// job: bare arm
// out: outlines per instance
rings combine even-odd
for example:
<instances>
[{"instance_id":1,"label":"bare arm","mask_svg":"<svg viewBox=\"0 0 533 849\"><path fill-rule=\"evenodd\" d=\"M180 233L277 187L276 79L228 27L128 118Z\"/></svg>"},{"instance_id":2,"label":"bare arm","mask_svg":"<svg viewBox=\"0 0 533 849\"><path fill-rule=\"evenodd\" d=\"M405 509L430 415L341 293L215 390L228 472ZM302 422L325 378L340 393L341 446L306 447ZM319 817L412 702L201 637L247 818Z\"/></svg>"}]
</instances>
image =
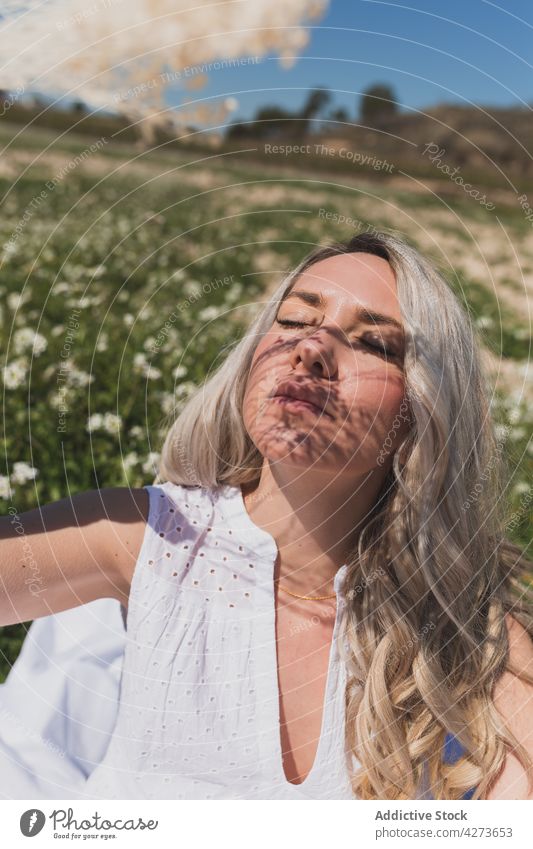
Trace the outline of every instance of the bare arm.
<instances>
[{"instance_id":1,"label":"bare arm","mask_svg":"<svg viewBox=\"0 0 533 849\"><path fill-rule=\"evenodd\" d=\"M87 603L98 598L113 597L126 606L133 572L143 539L148 513L148 492L142 488L115 487L98 490L91 490L18 514L13 511L7 516L0 518L0 626L31 620Z\"/></svg>"}]
</instances>

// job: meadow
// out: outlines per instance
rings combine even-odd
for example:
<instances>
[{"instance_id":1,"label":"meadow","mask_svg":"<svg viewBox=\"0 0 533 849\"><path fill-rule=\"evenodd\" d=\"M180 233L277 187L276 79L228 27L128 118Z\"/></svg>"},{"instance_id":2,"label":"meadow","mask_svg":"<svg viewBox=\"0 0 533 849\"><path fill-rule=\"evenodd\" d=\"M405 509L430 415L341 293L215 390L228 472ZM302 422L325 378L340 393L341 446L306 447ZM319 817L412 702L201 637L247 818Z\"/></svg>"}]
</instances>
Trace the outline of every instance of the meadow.
<instances>
[{"instance_id":1,"label":"meadow","mask_svg":"<svg viewBox=\"0 0 533 849\"><path fill-rule=\"evenodd\" d=\"M492 401L498 439L509 469L507 534L523 546L531 544L533 388L530 355L529 299L533 288L533 230L515 196L501 188L486 189L495 209L489 211L436 170L433 179L424 182L404 174L378 175L361 167L351 174L319 172L300 158L297 167L287 158L248 159L245 150L227 154L158 149L149 152L108 141L88 152L90 141L71 135L63 139L40 127L16 140L17 125L0 126L0 194L0 305L3 403L2 466L0 470L0 514L16 507L17 513L84 489L119 485L140 486L153 480L163 435L188 396L235 343L269 291L314 245L351 236L358 229L374 227L396 230L438 262L470 312L482 342L494 391ZM0 679L4 678L17 655L28 624L4 628L0 634Z\"/></svg>"}]
</instances>

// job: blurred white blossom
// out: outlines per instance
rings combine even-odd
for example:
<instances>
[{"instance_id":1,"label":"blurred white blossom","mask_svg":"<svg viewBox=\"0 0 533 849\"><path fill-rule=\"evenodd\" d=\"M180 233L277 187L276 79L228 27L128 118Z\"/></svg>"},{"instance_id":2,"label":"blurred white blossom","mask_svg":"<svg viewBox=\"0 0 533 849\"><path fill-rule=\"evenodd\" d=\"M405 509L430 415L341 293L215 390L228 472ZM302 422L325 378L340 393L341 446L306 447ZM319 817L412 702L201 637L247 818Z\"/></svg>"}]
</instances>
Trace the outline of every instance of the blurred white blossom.
<instances>
[{"instance_id":1,"label":"blurred white blossom","mask_svg":"<svg viewBox=\"0 0 533 849\"><path fill-rule=\"evenodd\" d=\"M479 316L475 321L476 326L481 329L487 329L493 327L494 323L493 319L487 316Z\"/></svg>"},{"instance_id":2,"label":"blurred white blossom","mask_svg":"<svg viewBox=\"0 0 533 849\"><path fill-rule=\"evenodd\" d=\"M187 373L187 369L184 365L179 365L174 368L172 372L172 376L176 379L178 379L186 375Z\"/></svg>"},{"instance_id":3,"label":"blurred white blossom","mask_svg":"<svg viewBox=\"0 0 533 849\"><path fill-rule=\"evenodd\" d=\"M0 474L0 498L6 500L10 498L13 494L12 489L10 485L10 481L9 477Z\"/></svg>"},{"instance_id":4,"label":"blurred white blossom","mask_svg":"<svg viewBox=\"0 0 533 849\"><path fill-rule=\"evenodd\" d=\"M7 366L3 367L3 378L5 386L9 389L14 389L20 387L25 381L28 370L28 361L24 356L11 361Z\"/></svg>"},{"instance_id":5,"label":"blurred white blossom","mask_svg":"<svg viewBox=\"0 0 533 849\"><path fill-rule=\"evenodd\" d=\"M97 430L102 428L103 424L103 416L99 413L95 413L90 416L87 422L86 429L90 432Z\"/></svg>"},{"instance_id":6,"label":"blurred white blossom","mask_svg":"<svg viewBox=\"0 0 533 849\"><path fill-rule=\"evenodd\" d=\"M21 354L30 349L33 351L34 356L37 356L45 351L47 347L47 341L45 337L29 328L20 328L15 331L13 338L15 353Z\"/></svg>"},{"instance_id":7,"label":"blurred white blossom","mask_svg":"<svg viewBox=\"0 0 533 849\"><path fill-rule=\"evenodd\" d=\"M183 398L188 396L198 387L191 381L186 381L176 386L176 396Z\"/></svg>"},{"instance_id":8,"label":"blurred white blossom","mask_svg":"<svg viewBox=\"0 0 533 849\"><path fill-rule=\"evenodd\" d=\"M108 351L109 340L108 333L102 332L99 336L98 340L96 344L96 350L100 352Z\"/></svg>"},{"instance_id":9,"label":"blurred white blossom","mask_svg":"<svg viewBox=\"0 0 533 849\"><path fill-rule=\"evenodd\" d=\"M17 484L25 484L28 480L32 480L38 475L38 470L25 462L15 462L13 466L13 471L10 477L12 483Z\"/></svg>"},{"instance_id":10,"label":"blurred white blossom","mask_svg":"<svg viewBox=\"0 0 533 849\"><path fill-rule=\"evenodd\" d=\"M165 414L168 415L175 410L175 397L173 393L166 393L162 393L160 400L161 407Z\"/></svg>"},{"instance_id":11,"label":"blurred white blossom","mask_svg":"<svg viewBox=\"0 0 533 849\"><path fill-rule=\"evenodd\" d=\"M87 421L86 429L90 432L102 429L111 434L115 434L119 432L122 423L121 416L108 412L103 415L99 413L92 414Z\"/></svg>"},{"instance_id":12,"label":"blurred white blossom","mask_svg":"<svg viewBox=\"0 0 533 849\"><path fill-rule=\"evenodd\" d=\"M155 474L157 471L158 462L160 458L160 452L149 452L145 461L142 466L143 472L147 473L151 473Z\"/></svg>"},{"instance_id":13,"label":"blurred white blossom","mask_svg":"<svg viewBox=\"0 0 533 849\"><path fill-rule=\"evenodd\" d=\"M121 417L117 415L108 412L104 414L103 423L103 427L107 432L111 434L115 434L119 432L121 425Z\"/></svg>"},{"instance_id":14,"label":"blurred white blossom","mask_svg":"<svg viewBox=\"0 0 533 849\"><path fill-rule=\"evenodd\" d=\"M25 299L22 293L12 292L7 296L6 301L8 305L11 310L15 311L23 304Z\"/></svg>"},{"instance_id":15,"label":"blurred white blossom","mask_svg":"<svg viewBox=\"0 0 533 849\"><path fill-rule=\"evenodd\" d=\"M145 377L149 379L156 379L161 377L162 373L160 370L150 364L147 359L145 354L143 352L139 352L134 355L133 362L134 370L140 373Z\"/></svg>"},{"instance_id":16,"label":"blurred white blossom","mask_svg":"<svg viewBox=\"0 0 533 849\"><path fill-rule=\"evenodd\" d=\"M215 306L208 306L201 310L198 314L198 318L202 321L210 321L216 319L224 310Z\"/></svg>"},{"instance_id":17,"label":"blurred white blossom","mask_svg":"<svg viewBox=\"0 0 533 849\"><path fill-rule=\"evenodd\" d=\"M133 467L138 464L140 460L139 456L136 452L132 451L127 454L123 457L123 466L126 471L130 470Z\"/></svg>"},{"instance_id":18,"label":"blurred white blossom","mask_svg":"<svg viewBox=\"0 0 533 849\"><path fill-rule=\"evenodd\" d=\"M147 351L149 351L153 349L156 342L157 341L155 337L151 336L149 336L144 340L143 344L143 348Z\"/></svg>"},{"instance_id":19,"label":"blurred white blossom","mask_svg":"<svg viewBox=\"0 0 533 849\"><path fill-rule=\"evenodd\" d=\"M95 375L84 371L77 368L72 358L61 360L57 367L58 375L65 379L68 386L79 388L84 387L95 381Z\"/></svg>"}]
</instances>

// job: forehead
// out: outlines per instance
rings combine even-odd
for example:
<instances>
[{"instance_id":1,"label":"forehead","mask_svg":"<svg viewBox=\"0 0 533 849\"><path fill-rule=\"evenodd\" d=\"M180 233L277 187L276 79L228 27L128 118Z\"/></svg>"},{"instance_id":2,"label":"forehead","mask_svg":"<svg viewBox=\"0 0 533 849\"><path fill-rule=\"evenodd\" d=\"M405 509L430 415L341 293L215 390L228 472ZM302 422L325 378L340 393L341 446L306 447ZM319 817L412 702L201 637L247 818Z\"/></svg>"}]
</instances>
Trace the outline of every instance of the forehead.
<instances>
[{"instance_id":1,"label":"forehead","mask_svg":"<svg viewBox=\"0 0 533 849\"><path fill-rule=\"evenodd\" d=\"M320 293L334 306L351 308L360 305L370 309L385 311L394 318L401 319L401 314L397 296L397 290L395 274L387 261L381 257L371 254L359 252L333 256L315 263L305 270L298 278L293 287L293 291L300 289Z\"/></svg>"}]
</instances>

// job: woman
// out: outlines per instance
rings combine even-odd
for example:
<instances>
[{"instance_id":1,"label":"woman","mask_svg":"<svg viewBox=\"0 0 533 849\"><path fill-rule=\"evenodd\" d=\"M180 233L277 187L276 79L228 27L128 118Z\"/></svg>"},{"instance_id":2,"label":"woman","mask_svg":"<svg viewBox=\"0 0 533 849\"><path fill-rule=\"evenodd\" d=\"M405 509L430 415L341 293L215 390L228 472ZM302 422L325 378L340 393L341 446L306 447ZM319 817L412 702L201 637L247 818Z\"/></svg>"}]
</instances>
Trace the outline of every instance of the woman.
<instances>
[{"instance_id":1,"label":"woman","mask_svg":"<svg viewBox=\"0 0 533 849\"><path fill-rule=\"evenodd\" d=\"M108 596L128 605L126 645L117 720L107 752L84 786L87 798L341 798L386 799L532 798L533 607L518 576L527 565L518 549L504 539L496 511L502 499L499 477L478 486L496 466L490 414L471 325L445 282L426 260L395 236L375 233L313 251L281 285L221 367L189 401L165 438L157 483L139 490L114 489L85 493L43 508L46 535L34 510L21 517L35 549L50 560L50 540L61 549L61 576L48 564L46 596L29 599L16 568L14 536L4 524L2 549L10 601L3 604L2 622L22 621Z\"/></svg>"}]
</instances>

